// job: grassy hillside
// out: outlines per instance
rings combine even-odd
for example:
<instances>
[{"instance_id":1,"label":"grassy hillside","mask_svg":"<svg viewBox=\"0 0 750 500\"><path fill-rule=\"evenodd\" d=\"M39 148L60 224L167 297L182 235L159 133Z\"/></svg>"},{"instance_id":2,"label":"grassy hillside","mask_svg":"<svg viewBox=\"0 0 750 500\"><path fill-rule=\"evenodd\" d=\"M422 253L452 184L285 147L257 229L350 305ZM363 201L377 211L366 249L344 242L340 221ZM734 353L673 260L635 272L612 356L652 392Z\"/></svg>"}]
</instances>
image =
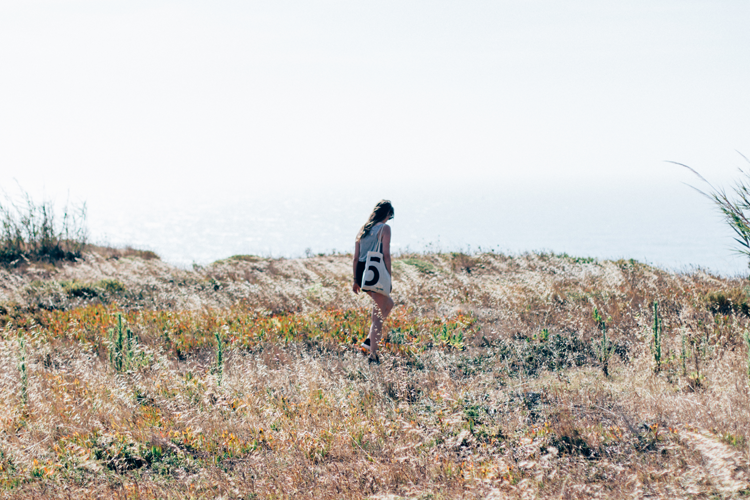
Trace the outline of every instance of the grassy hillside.
<instances>
[{"instance_id":1,"label":"grassy hillside","mask_svg":"<svg viewBox=\"0 0 750 500\"><path fill-rule=\"evenodd\" d=\"M703 273L673 274L632 261L609 262L550 255L406 255L394 260L394 312L385 327L389 333L380 365L370 365L355 346L367 333L369 299L350 293L351 257L338 255L289 260L238 256L191 270L177 269L146 254L97 251L69 264L31 264L0 272L0 488L5 496L120 498L323 498L688 497L732 498L750 493L748 458L750 414L747 283Z\"/></svg>"}]
</instances>

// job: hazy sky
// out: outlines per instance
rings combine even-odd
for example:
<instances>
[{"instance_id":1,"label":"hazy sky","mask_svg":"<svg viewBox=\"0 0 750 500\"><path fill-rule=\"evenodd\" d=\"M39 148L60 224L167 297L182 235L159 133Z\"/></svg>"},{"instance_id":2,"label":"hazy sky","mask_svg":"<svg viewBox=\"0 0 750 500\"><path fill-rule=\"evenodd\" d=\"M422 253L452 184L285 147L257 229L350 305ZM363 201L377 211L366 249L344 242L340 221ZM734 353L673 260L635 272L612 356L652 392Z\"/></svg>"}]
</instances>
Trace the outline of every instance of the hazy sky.
<instances>
[{"instance_id":1,"label":"hazy sky","mask_svg":"<svg viewBox=\"0 0 750 500\"><path fill-rule=\"evenodd\" d=\"M294 196L306 189L353 193L363 190L368 208L381 191L362 187L366 181L417 186L426 183L493 186L521 178L561 186L586 182L612 190L621 183L678 183L693 178L663 160L685 161L719 184L732 178L743 161L735 150L750 154L750 3L744 0L516 1L148 1L0 0L0 185L7 190L15 178L28 191L85 200L105 211L159 197L228 197L252 194Z\"/></svg>"},{"instance_id":2,"label":"hazy sky","mask_svg":"<svg viewBox=\"0 0 750 500\"><path fill-rule=\"evenodd\" d=\"M220 2L4 0L0 4L0 154L3 182L14 177L31 190L42 181L52 192L62 187L85 192L93 186L112 185L202 188L227 184L248 186L268 181L305 185L312 180L357 179L374 169L385 176L413 176L496 178L512 175L601 175L646 177L659 172L675 173L661 161L670 159L691 163L708 175L740 165L734 149L750 153L750 2L742 1L376 1L264 1Z\"/></svg>"}]
</instances>

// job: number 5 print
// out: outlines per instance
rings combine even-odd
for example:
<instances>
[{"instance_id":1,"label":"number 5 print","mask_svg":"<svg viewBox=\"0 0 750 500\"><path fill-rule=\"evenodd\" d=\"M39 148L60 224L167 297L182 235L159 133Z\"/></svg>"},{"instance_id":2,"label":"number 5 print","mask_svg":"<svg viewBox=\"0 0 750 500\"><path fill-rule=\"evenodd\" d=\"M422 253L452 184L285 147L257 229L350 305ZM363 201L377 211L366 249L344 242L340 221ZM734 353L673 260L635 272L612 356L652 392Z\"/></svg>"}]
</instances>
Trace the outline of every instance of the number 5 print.
<instances>
[{"instance_id":1,"label":"number 5 print","mask_svg":"<svg viewBox=\"0 0 750 500\"><path fill-rule=\"evenodd\" d=\"M365 272L365 280L368 275L368 273L372 272L372 278L364 282L365 286L372 286L378 283L380 278L378 268L374 265L370 265ZM370 258L370 262L380 262L380 258L372 256Z\"/></svg>"}]
</instances>

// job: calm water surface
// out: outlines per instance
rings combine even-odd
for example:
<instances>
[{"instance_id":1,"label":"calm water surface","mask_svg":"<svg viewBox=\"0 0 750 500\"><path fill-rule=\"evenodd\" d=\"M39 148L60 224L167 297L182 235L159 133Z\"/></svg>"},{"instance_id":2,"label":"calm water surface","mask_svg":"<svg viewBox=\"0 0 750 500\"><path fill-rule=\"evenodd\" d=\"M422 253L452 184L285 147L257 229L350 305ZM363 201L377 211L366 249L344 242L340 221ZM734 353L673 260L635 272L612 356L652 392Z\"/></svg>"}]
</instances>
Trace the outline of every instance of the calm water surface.
<instances>
[{"instance_id":1,"label":"calm water surface","mask_svg":"<svg viewBox=\"0 0 750 500\"><path fill-rule=\"evenodd\" d=\"M397 213L393 225L393 251L456 250L468 251L487 250L508 253L544 251L607 259L632 258L675 270L690 270L697 266L728 275L745 275L748 268L746 259L733 253L732 232L722 221L711 203L682 182L666 180L652 183L600 182L571 180L541 182L528 180L497 182L441 184L407 181L361 189L354 186L312 186L307 189L264 186L238 186L219 192L155 192L133 196L115 193L88 198L89 222L93 241L152 249L169 262L183 266L207 263L236 254L295 257L311 252L351 252L355 234L376 201L383 197L392 199Z\"/></svg>"}]
</instances>

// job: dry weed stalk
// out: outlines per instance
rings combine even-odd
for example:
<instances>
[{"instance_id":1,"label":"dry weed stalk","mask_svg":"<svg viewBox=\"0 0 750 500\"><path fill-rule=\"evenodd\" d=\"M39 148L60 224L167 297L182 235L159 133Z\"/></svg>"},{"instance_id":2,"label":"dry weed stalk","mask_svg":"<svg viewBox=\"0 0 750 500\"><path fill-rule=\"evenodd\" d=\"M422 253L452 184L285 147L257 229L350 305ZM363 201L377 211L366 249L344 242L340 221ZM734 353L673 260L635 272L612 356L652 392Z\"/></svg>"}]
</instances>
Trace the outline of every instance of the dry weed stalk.
<instances>
[{"instance_id":1,"label":"dry weed stalk","mask_svg":"<svg viewBox=\"0 0 750 500\"><path fill-rule=\"evenodd\" d=\"M552 255L406 255L394 261L396 307L381 366L370 366L351 344L364 334L365 302L348 292L349 259L343 255L292 260L235 258L191 271L175 269L160 261L89 254L84 262L59 268L0 274L2 289L0 355L0 483L6 496L158 498L375 497L444 498L686 496L733 497L748 491L748 437L750 433L750 396L743 334L750 322L742 308L719 309L719 295L740 287L740 282L699 272L677 275L631 261L603 262ZM651 331L655 300L664 329L659 371L654 374ZM126 331L116 314L121 313L137 342L110 340L107 330ZM111 353L123 352L132 344L128 363L118 365ZM24 339L24 371L19 370L19 336ZM608 351L607 376L601 372L603 347ZM123 286L105 289L102 280L115 280ZM94 290L77 296L67 290Z\"/></svg>"}]
</instances>

